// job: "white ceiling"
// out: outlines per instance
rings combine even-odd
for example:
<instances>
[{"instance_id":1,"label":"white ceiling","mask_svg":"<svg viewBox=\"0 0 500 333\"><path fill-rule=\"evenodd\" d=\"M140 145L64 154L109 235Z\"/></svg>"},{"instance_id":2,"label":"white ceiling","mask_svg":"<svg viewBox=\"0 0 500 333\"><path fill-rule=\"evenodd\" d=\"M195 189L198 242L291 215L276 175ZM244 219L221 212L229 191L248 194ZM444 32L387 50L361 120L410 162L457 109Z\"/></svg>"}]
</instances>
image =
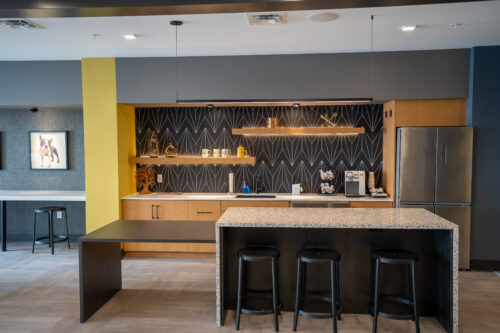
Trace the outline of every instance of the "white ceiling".
<instances>
[{"instance_id":1,"label":"white ceiling","mask_svg":"<svg viewBox=\"0 0 500 333\"><path fill-rule=\"evenodd\" d=\"M181 20L186 23L178 29L179 56L316 53L360 52L370 50L370 15L374 14L374 51L466 48L485 45L500 45L500 0L432 5L367 8L332 10L340 16L337 20L329 22L311 22L306 19L309 14L324 11L299 11L287 12L287 24L271 26L249 26L245 13L164 16L106 17L78 18L39 18L31 20L47 28L43 30L12 30L0 26L0 60L44 60L77 59L85 57L162 57L175 56L175 28L168 23L173 19ZM418 28L412 32L403 32L398 28L404 24L417 24ZM139 37L135 40L126 40L121 36L125 33L136 33ZM91 34L100 34L99 38L93 39ZM451 28L450 24L459 24L455 29Z\"/></svg>"}]
</instances>

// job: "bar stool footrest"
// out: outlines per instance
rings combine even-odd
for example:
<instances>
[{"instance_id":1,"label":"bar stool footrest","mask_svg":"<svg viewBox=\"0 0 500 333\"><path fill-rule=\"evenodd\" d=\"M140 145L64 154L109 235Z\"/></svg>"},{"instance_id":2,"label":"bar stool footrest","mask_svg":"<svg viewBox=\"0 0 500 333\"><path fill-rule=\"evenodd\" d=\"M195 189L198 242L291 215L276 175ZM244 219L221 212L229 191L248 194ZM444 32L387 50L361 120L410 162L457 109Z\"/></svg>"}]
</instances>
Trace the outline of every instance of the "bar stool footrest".
<instances>
[{"instance_id":1,"label":"bar stool footrest","mask_svg":"<svg viewBox=\"0 0 500 333\"><path fill-rule=\"evenodd\" d=\"M380 296L379 307L380 308L381 303L397 303L405 305L409 307L410 307L409 312L411 311L411 307L413 306L413 302L410 300L402 297L392 296ZM414 320L414 318L413 314L397 314L379 311L378 315L385 318L397 320ZM373 305L372 307L372 316L373 314Z\"/></svg>"},{"instance_id":2,"label":"bar stool footrest","mask_svg":"<svg viewBox=\"0 0 500 333\"><path fill-rule=\"evenodd\" d=\"M42 236L44 237L40 237L36 238L35 243L36 244L38 245L49 244L49 236ZM61 235L63 234L59 235L54 235L54 243L58 242L62 242L67 240L69 238L65 235Z\"/></svg>"}]
</instances>

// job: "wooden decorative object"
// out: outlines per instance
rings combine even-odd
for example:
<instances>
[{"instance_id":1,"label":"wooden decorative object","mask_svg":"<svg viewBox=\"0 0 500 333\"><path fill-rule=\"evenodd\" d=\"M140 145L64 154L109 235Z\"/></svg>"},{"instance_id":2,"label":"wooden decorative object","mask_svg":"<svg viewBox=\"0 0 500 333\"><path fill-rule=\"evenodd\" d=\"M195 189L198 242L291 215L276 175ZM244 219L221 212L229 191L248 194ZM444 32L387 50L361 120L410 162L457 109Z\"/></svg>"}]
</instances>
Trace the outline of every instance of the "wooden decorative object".
<instances>
[{"instance_id":1,"label":"wooden decorative object","mask_svg":"<svg viewBox=\"0 0 500 333\"><path fill-rule=\"evenodd\" d=\"M151 192L149 188L155 185L156 184L155 179L155 174L154 170L150 167L144 166L146 167L141 167L137 169L136 173L136 177L137 187L141 189L140 194L151 194Z\"/></svg>"}]
</instances>

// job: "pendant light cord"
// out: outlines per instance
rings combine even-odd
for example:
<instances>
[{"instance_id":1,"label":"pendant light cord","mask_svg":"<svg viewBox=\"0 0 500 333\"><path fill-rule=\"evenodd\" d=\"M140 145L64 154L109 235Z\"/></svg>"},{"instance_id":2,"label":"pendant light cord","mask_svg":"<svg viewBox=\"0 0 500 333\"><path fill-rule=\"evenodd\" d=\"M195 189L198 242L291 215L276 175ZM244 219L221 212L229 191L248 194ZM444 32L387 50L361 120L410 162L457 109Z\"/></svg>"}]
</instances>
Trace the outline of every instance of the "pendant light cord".
<instances>
[{"instance_id":1,"label":"pendant light cord","mask_svg":"<svg viewBox=\"0 0 500 333\"><path fill-rule=\"evenodd\" d=\"M371 15L371 36L370 55L370 79L371 91L370 93L372 102L373 102L374 94L374 62L373 58L374 48L374 15Z\"/></svg>"},{"instance_id":2,"label":"pendant light cord","mask_svg":"<svg viewBox=\"0 0 500 333\"><path fill-rule=\"evenodd\" d=\"M179 99L179 95L178 74L178 25L175 25L175 49L176 67L176 103Z\"/></svg>"}]
</instances>

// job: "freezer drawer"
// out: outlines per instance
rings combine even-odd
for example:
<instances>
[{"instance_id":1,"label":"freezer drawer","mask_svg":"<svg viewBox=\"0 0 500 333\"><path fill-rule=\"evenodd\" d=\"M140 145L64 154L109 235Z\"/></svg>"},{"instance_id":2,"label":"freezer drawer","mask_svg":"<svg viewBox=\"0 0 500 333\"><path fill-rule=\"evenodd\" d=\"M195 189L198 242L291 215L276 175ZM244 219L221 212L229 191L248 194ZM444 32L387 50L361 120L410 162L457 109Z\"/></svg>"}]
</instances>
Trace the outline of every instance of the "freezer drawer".
<instances>
[{"instance_id":1,"label":"freezer drawer","mask_svg":"<svg viewBox=\"0 0 500 333\"><path fill-rule=\"evenodd\" d=\"M471 224L470 226L471 216L471 206L457 206L435 205L435 213L440 216L458 225L459 227L459 268L464 269L470 269L470 232Z\"/></svg>"},{"instance_id":2,"label":"freezer drawer","mask_svg":"<svg viewBox=\"0 0 500 333\"><path fill-rule=\"evenodd\" d=\"M407 127L398 129L398 151L397 151L399 162L397 166L397 194L398 202L434 202L435 180L436 137L437 127Z\"/></svg>"},{"instance_id":3,"label":"freezer drawer","mask_svg":"<svg viewBox=\"0 0 500 333\"><path fill-rule=\"evenodd\" d=\"M472 162L473 140L473 129L470 127L438 127L437 132L437 149L436 172L436 183L435 202L442 203L466 203L471 202Z\"/></svg>"}]
</instances>

